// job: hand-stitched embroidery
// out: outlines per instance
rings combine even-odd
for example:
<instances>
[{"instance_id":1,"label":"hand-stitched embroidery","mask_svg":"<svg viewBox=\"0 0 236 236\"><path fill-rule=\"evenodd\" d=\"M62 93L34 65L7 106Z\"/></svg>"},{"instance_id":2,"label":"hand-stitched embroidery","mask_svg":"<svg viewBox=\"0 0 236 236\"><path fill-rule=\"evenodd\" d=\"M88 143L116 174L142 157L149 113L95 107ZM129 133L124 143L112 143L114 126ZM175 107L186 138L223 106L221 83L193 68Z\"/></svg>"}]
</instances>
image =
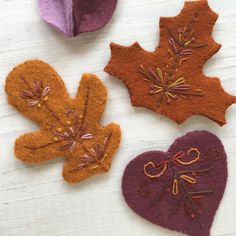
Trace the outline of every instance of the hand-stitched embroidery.
<instances>
[{"instance_id":1,"label":"hand-stitched embroidery","mask_svg":"<svg viewBox=\"0 0 236 236\"><path fill-rule=\"evenodd\" d=\"M224 193L227 179L227 158L221 141L214 135L206 131L194 131L176 139L167 152L153 150L142 153L128 163L125 169L122 180L122 192L126 202L131 209L136 213L147 220L159 226L191 236L201 235L202 236L209 236L214 217Z\"/></svg>"},{"instance_id":2,"label":"hand-stitched embroidery","mask_svg":"<svg viewBox=\"0 0 236 236\"><path fill-rule=\"evenodd\" d=\"M102 114L105 104L107 96L105 88L96 76L89 74L85 74L81 80L78 92L75 99L71 99L67 93L62 81L55 71L47 64L41 61L36 60L26 62L16 67L8 76L6 86L6 90L8 94L9 103L13 105L29 118L39 123L40 127L39 131L34 132L23 135L16 140L15 151L16 156L27 163L40 163L57 157L64 156L66 160L63 172L64 178L70 182L78 182L94 174L108 171L111 164L111 159L120 142L120 131L119 126L113 124L103 127L99 125L99 120Z\"/></svg>"},{"instance_id":3,"label":"hand-stitched embroidery","mask_svg":"<svg viewBox=\"0 0 236 236\"><path fill-rule=\"evenodd\" d=\"M160 105L164 96L165 96L168 104L173 100L176 100L178 96L179 96L185 99L189 96L204 96L201 89L198 88L193 91L190 85L186 83L185 77L180 77L176 78L175 74L179 69L182 65L182 64L188 60L188 56L192 55L194 49L199 48L206 47L208 44L199 43L197 44L195 43L196 39L193 35L194 33L193 25L199 14L195 14L195 15L187 26L178 29L177 32L178 36L176 38L172 32L167 28L169 35L169 42L170 48L167 49L170 55L170 65L167 63L164 74L160 68L157 68L156 71L149 67L145 68L142 64L137 70L144 76L144 79L150 83L151 82L149 93L151 95L160 94L159 101L158 99L157 106Z\"/></svg>"},{"instance_id":4,"label":"hand-stitched embroidery","mask_svg":"<svg viewBox=\"0 0 236 236\"><path fill-rule=\"evenodd\" d=\"M104 70L108 73L122 80L129 90L131 101L133 106L143 107L150 109L159 114L166 116L180 124L193 115L203 115L221 125L225 125L225 112L228 107L236 102L236 97L228 94L224 90L219 82L218 78L212 78L204 75L202 68L205 62L220 49L221 45L216 43L212 36L212 30L218 15L211 10L206 0L198 1L187 1L179 15L172 17L161 17L160 22L160 41L154 52L149 52L143 49L138 42L126 47L111 42L111 58Z\"/></svg>"},{"instance_id":5,"label":"hand-stitched embroidery","mask_svg":"<svg viewBox=\"0 0 236 236\"><path fill-rule=\"evenodd\" d=\"M156 181L168 171L172 171L173 175L172 179L168 182L159 195L151 202L150 207L155 207L161 200L165 194L171 192L173 196L177 195L181 195L181 198L176 209L173 210L173 214L174 214L183 207L186 215L187 216L196 219L201 227L199 219L202 212L200 208L199 202L204 199L205 196L214 192L214 189L205 189L198 191L191 190L191 186L197 183L198 179L203 175L206 175L212 168L212 166L203 169L186 169L185 165L186 166L190 166L198 162L204 161L198 148L190 148L187 152L181 151L176 154L169 159L156 164L150 161L144 164L143 171L145 175L153 181L155 179ZM144 182L140 184L140 187L138 191L140 195L146 197L149 191L148 189L148 182L144 181ZM217 161L219 159L214 156L213 161ZM219 152L215 149L210 151L216 153ZM149 173L150 168L156 173ZM181 166L185 167L184 170L180 170Z\"/></svg>"}]
</instances>

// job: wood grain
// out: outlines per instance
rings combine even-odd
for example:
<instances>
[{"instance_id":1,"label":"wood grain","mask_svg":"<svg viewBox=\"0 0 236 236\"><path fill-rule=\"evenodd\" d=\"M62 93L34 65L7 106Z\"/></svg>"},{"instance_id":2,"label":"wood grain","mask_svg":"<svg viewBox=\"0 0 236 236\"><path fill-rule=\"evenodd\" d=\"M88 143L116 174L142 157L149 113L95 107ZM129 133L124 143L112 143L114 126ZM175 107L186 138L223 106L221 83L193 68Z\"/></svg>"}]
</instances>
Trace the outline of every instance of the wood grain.
<instances>
[{"instance_id":1,"label":"wood grain","mask_svg":"<svg viewBox=\"0 0 236 236\"><path fill-rule=\"evenodd\" d=\"M131 107L127 89L120 81L105 74L102 70L108 61L110 55L109 44L112 41L125 45L130 45L137 39L146 50L154 50L159 38L158 20L160 16L172 16L177 14L182 7L184 0L120 0L114 16L109 24L100 31L81 35L74 39L66 39L60 34L41 20L38 13L36 0L0 0L0 77L0 158L0 236L52 236L56 235L103 236L112 236L128 235L133 236L180 235L151 224L134 214L127 206L123 199L121 192L121 178L126 164L140 152L153 149L166 150L176 137L195 129L206 129L218 135L223 141L228 157L229 178L226 191L213 225L212 230L212 236L236 236L236 197L236 106L232 106L227 112L227 125L220 127L206 118L197 116L187 120L183 125L178 126L167 118L157 115L146 109ZM109 93L109 101L103 119L104 124L114 121L121 125L123 132L121 147L114 160L111 170L108 174L94 177L76 186L71 186L64 182L61 176L61 171L63 159L37 166L27 166L14 158L13 149L15 138L28 131L38 129L33 123L22 116L7 104L4 88L6 74L17 64L32 58L37 58L49 62L58 72L64 80L71 95L75 95L81 75L85 72L92 72L99 76L107 86ZM224 88L230 93L236 94L236 0L209 0L210 6L221 15L215 27L214 36L216 41L223 44L222 50L207 63L204 69L207 75L220 77Z\"/></svg>"}]
</instances>

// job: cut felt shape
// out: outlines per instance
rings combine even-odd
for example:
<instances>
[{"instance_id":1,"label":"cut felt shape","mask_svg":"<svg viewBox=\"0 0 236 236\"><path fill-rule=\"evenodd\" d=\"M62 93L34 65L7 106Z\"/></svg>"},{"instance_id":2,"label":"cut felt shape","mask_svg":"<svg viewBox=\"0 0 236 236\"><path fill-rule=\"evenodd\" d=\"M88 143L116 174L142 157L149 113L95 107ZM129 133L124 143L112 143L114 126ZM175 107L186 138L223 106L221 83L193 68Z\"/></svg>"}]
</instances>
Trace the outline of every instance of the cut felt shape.
<instances>
[{"instance_id":1,"label":"cut felt shape","mask_svg":"<svg viewBox=\"0 0 236 236\"><path fill-rule=\"evenodd\" d=\"M122 46L112 43L111 46L111 58L104 70L108 73L122 80L128 88L133 106L145 107L159 114L164 115L175 121L179 124L185 121L189 117L193 115L201 115L205 116L221 125L225 124L225 113L227 108L232 104L236 102L236 97L226 93L222 87L218 78L211 78L203 74L202 68L205 62L214 54L219 50L221 45L217 44L212 37L212 30L218 15L211 10L206 0L198 1L187 1L179 15L175 17L161 17L160 22L160 40L159 45L154 52L145 51L137 42L129 47Z\"/></svg>"},{"instance_id":2,"label":"cut felt shape","mask_svg":"<svg viewBox=\"0 0 236 236\"><path fill-rule=\"evenodd\" d=\"M39 4L40 14L45 21L55 27L63 33L64 33L66 37L73 37L81 33L95 31L103 27L111 18L115 10L117 4L117 0L39 0Z\"/></svg>"},{"instance_id":3,"label":"cut felt shape","mask_svg":"<svg viewBox=\"0 0 236 236\"><path fill-rule=\"evenodd\" d=\"M24 115L36 123L41 127L38 131L27 133L19 137L15 143L15 153L16 157L27 163L41 163L59 157L65 157L66 160L63 171L63 176L65 180L72 183L79 182L93 175L108 171L110 167L113 155L119 146L121 133L119 126L113 123L106 126L101 126L100 121L107 99L107 92L105 87L99 79L95 75L89 74L84 74L80 83L76 97L72 98L68 95L63 81L52 67L43 61L36 60L32 60L16 66L9 74L6 80L6 85L5 89L8 96L8 102L20 111Z\"/></svg>"},{"instance_id":4,"label":"cut felt shape","mask_svg":"<svg viewBox=\"0 0 236 236\"><path fill-rule=\"evenodd\" d=\"M73 9L73 1L71 0L39 0L39 4L40 14L43 19L48 23L56 28L60 31L65 34L66 37L73 37L74 35L74 30Z\"/></svg>"},{"instance_id":5,"label":"cut felt shape","mask_svg":"<svg viewBox=\"0 0 236 236\"><path fill-rule=\"evenodd\" d=\"M214 217L224 193L227 177L227 162L224 148L220 140L214 135L206 131L193 131L177 139L171 146L167 152L153 151L146 152L141 154L130 162L125 169L122 182L122 187L123 195L127 203L132 210L147 220L153 223L169 229L184 233L191 236L206 236L210 235L210 230Z\"/></svg>"}]
</instances>

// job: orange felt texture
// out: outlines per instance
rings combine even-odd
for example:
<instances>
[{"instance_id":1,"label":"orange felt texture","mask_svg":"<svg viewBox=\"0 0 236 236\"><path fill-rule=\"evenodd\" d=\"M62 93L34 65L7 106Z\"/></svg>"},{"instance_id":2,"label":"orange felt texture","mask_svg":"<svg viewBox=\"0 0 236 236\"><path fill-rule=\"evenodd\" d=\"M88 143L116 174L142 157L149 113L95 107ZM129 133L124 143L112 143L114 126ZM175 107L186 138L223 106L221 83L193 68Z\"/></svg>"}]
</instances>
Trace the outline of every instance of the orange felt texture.
<instances>
[{"instance_id":1,"label":"orange felt texture","mask_svg":"<svg viewBox=\"0 0 236 236\"><path fill-rule=\"evenodd\" d=\"M122 46L112 43L111 46L111 58L104 70L108 73L121 79L129 89L132 105L135 106L145 107L170 118L179 124L183 122L189 117L193 115L201 115L205 116L221 125L225 124L225 113L227 108L232 104L236 102L236 97L226 93L222 87L218 78L211 78L203 74L202 67L207 60L220 49L221 45L217 44L212 37L212 30L218 15L211 10L206 0L186 2L180 14L175 17L161 17L160 22L160 40L159 45L154 52L145 51L137 42L129 47Z\"/></svg>"},{"instance_id":2,"label":"orange felt texture","mask_svg":"<svg viewBox=\"0 0 236 236\"><path fill-rule=\"evenodd\" d=\"M17 139L15 143L15 156L27 163L41 163L59 157L65 157L66 161L63 170L63 176L66 181L73 183L79 182L93 175L108 171L110 167L113 155L119 146L121 133L119 125L112 123L104 127L100 125L100 121L107 99L107 92L105 87L99 79L94 74L84 74L81 80L76 97L72 98L68 95L63 81L52 67L43 61L36 60L32 60L16 66L9 74L6 80L6 85L5 89L8 96L8 102L20 111L24 115L35 122L40 126L40 130L24 134Z\"/></svg>"}]
</instances>

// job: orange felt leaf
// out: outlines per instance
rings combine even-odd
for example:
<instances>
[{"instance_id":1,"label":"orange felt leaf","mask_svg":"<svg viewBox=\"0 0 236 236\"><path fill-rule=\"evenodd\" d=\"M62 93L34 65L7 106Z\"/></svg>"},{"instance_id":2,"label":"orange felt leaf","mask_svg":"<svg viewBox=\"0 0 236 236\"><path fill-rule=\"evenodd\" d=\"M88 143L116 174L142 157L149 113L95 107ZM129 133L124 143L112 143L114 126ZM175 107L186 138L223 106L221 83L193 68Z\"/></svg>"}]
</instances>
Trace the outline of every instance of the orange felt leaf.
<instances>
[{"instance_id":1,"label":"orange felt leaf","mask_svg":"<svg viewBox=\"0 0 236 236\"><path fill-rule=\"evenodd\" d=\"M101 81L93 74L84 74L81 79L76 97L72 99L68 94L63 81L54 69L48 64L42 61L36 60L30 60L15 67L7 76L5 89L8 96L8 102L16 108L19 112L38 124L40 128L36 131L23 134L16 140L14 150L16 157L28 164L36 164L45 162L63 156L66 160L62 173L65 180L71 183L77 183L91 176L102 173L107 172L110 168L113 156L119 146L121 133L119 125L113 123L103 126L99 123L104 110L107 99L107 92L105 87Z\"/></svg>"},{"instance_id":2,"label":"orange felt leaf","mask_svg":"<svg viewBox=\"0 0 236 236\"><path fill-rule=\"evenodd\" d=\"M207 77L202 71L202 67L207 60L220 49L221 45L216 43L212 37L212 30L218 15L211 10L206 0L186 2L180 14L175 17L161 17L160 22L160 41L159 45L154 52L145 51L137 42L129 47L122 46L112 43L111 46L111 58L104 70L108 73L121 79L128 87L130 94L132 105L149 108L157 113L167 116L179 124L183 122L189 117L193 115L201 115L205 116L221 125L225 124L225 113L227 108L232 104L236 102L236 97L226 93L222 87L218 78Z\"/></svg>"}]
</instances>

